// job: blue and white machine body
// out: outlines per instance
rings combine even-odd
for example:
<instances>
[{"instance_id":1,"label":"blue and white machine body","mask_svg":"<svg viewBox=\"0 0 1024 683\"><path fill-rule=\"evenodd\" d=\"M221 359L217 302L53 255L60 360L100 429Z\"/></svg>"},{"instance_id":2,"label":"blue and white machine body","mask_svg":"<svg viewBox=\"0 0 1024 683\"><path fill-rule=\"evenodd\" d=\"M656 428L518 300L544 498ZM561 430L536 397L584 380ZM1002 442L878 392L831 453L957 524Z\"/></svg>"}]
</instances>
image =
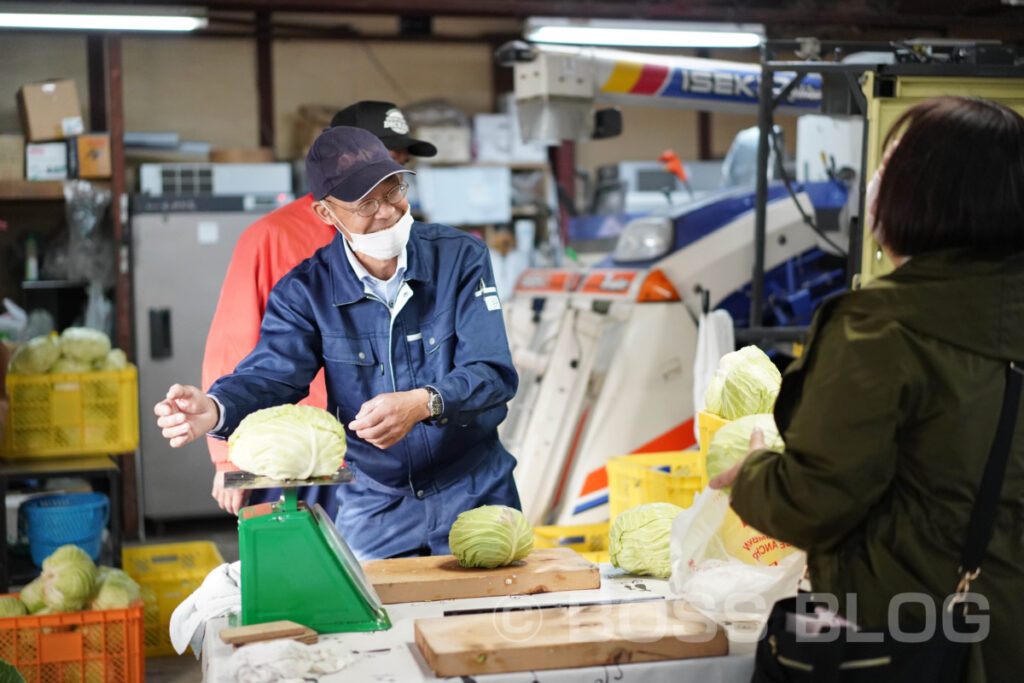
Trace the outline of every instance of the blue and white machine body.
<instances>
[{"instance_id":1,"label":"blue and white machine body","mask_svg":"<svg viewBox=\"0 0 1024 683\"><path fill-rule=\"evenodd\" d=\"M530 270L523 275L505 311L514 360L520 373L520 389L500 430L504 445L520 459L516 474L524 509L532 523L584 524L607 518L607 479L603 466L609 457L635 452L684 449L694 444L693 370L703 293L708 291L711 308L725 307L742 323L749 306L749 283L753 265L753 189L732 189L704 199L676 217L647 216L628 223L618 243L670 241L668 254L626 262L613 255L588 270ZM772 187L769 195L766 258L768 310L779 324L806 324L820 299L843 285L843 269L823 249L782 185ZM808 188L796 195L804 210L813 215L812 194L830 192ZM640 294L649 278L656 295ZM656 288L666 283L673 289L658 298Z\"/></svg>"}]
</instances>

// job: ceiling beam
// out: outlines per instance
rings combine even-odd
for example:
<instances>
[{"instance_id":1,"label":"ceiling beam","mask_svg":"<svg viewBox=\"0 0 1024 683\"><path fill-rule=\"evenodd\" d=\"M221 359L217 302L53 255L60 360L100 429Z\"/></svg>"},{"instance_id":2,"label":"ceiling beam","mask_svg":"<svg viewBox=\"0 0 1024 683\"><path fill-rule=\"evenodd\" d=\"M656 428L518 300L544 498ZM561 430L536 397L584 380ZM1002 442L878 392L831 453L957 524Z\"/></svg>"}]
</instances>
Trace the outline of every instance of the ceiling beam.
<instances>
[{"instance_id":1,"label":"ceiling beam","mask_svg":"<svg viewBox=\"0 0 1024 683\"><path fill-rule=\"evenodd\" d=\"M906 27L963 25L1024 24L1024 7L992 4L990 0L967 2L909 2L896 2L880 9L828 10L802 8L798 3L771 9L734 2L720 4L647 0L434 0L428 2L408 0L176 0L175 5L204 7L213 10L237 11L326 12L357 14L400 14L409 15L524 18L528 16L609 17L644 19L706 20L790 24L794 25L841 24L862 28L869 26ZM168 5L168 0L133 0L138 5ZM94 4L85 0L64 0L68 4Z\"/></svg>"}]
</instances>

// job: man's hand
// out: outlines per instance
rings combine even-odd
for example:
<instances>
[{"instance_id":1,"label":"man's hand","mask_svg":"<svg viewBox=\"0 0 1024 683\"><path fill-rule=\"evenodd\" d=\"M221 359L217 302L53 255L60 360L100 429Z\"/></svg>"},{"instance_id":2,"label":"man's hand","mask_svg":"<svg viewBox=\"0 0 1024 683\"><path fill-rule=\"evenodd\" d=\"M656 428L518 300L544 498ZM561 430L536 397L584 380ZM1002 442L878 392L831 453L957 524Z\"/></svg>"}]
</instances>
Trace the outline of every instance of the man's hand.
<instances>
[{"instance_id":1,"label":"man's hand","mask_svg":"<svg viewBox=\"0 0 1024 683\"><path fill-rule=\"evenodd\" d=\"M224 472L219 471L215 473L211 495L217 502L220 508L232 514L237 516L241 508L247 504L250 494L250 490L240 489L224 489Z\"/></svg>"},{"instance_id":2,"label":"man's hand","mask_svg":"<svg viewBox=\"0 0 1024 683\"><path fill-rule=\"evenodd\" d=\"M748 452L742 459L729 469L724 471L709 481L708 487L714 489L722 489L732 486L744 461L749 454L754 451L766 448L763 433L759 427L755 427L752 431L750 439Z\"/></svg>"},{"instance_id":3,"label":"man's hand","mask_svg":"<svg viewBox=\"0 0 1024 683\"><path fill-rule=\"evenodd\" d=\"M162 435L168 439L172 448L178 448L204 435L216 426L219 419L219 411L216 403L195 386L174 384L170 387L164 400L154 405L154 413L158 416L157 425L162 428Z\"/></svg>"},{"instance_id":4,"label":"man's hand","mask_svg":"<svg viewBox=\"0 0 1024 683\"><path fill-rule=\"evenodd\" d=\"M363 403L354 420L347 426L358 436L378 448L385 449L400 441L412 428L415 424L431 416L428 406L429 394L426 389L416 389L411 391L381 394Z\"/></svg>"}]
</instances>

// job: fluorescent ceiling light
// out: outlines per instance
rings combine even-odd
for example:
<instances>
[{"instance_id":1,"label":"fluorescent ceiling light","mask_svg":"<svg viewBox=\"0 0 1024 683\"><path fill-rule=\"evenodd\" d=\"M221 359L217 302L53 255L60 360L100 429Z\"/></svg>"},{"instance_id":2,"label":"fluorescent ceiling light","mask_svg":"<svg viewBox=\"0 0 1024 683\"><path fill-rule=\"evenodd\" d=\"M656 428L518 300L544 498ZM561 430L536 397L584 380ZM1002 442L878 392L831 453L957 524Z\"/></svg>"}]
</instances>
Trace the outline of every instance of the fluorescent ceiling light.
<instances>
[{"instance_id":1,"label":"fluorescent ceiling light","mask_svg":"<svg viewBox=\"0 0 1024 683\"><path fill-rule=\"evenodd\" d=\"M612 20L581 20L562 18L528 18L526 23L525 38L533 42L581 45L601 45L663 47L749 48L758 46L764 38L764 27L758 24L733 24Z\"/></svg>"},{"instance_id":2,"label":"fluorescent ceiling light","mask_svg":"<svg viewBox=\"0 0 1024 683\"><path fill-rule=\"evenodd\" d=\"M207 18L181 15L82 13L0 12L0 28L53 29L87 30L138 31L191 31L206 27L208 23Z\"/></svg>"}]
</instances>

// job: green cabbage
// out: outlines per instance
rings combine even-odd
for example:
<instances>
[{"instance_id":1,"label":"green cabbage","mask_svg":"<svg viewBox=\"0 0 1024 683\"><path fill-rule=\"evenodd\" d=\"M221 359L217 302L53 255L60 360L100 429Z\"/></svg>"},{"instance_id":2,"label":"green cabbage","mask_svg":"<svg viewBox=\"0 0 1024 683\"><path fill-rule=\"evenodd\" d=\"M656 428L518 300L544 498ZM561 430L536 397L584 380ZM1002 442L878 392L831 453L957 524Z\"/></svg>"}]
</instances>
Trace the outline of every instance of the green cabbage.
<instances>
[{"instance_id":1,"label":"green cabbage","mask_svg":"<svg viewBox=\"0 0 1024 683\"><path fill-rule=\"evenodd\" d=\"M7 683L25 683L25 680L21 673L12 665L0 659L0 681Z\"/></svg>"},{"instance_id":2,"label":"green cabbage","mask_svg":"<svg viewBox=\"0 0 1024 683\"><path fill-rule=\"evenodd\" d=\"M640 505L617 515L612 523L609 534L609 553L612 564L631 573L666 578L671 575L670 552L670 539L672 523L675 517L683 509L670 503L656 502Z\"/></svg>"},{"instance_id":3,"label":"green cabbage","mask_svg":"<svg viewBox=\"0 0 1024 683\"><path fill-rule=\"evenodd\" d=\"M766 448L776 451L784 451L785 445L777 429L772 413L763 413L741 417L724 425L716 431L708 447L706 469L709 479L732 467L748 453L751 434L755 427L760 427L763 433Z\"/></svg>"},{"instance_id":4,"label":"green cabbage","mask_svg":"<svg viewBox=\"0 0 1024 683\"><path fill-rule=\"evenodd\" d=\"M503 505L486 505L460 513L450 529L448 542L452 553L463 567L492 568L506 565L526 557L533 548L533 532L524 515L519 511Z\"/></svg>"},{"instance_id":5,"label":"green cabbage","mask_svg":"<svg viewBox=\"0 0 1024 683\"><path fill-rule=\"evenodd\" d=\"M95 360L105 357L111 349L111 341L105 333L94 329L83 327L68 327L60 335L61 354L90 364Z\"/></svg>"},{"instance_id":6,"label":"green cabbage","mask_svg":"<svg viewBox=\"0 0 1024 683\"><path fill-rule=\"evenodd\" d=\"M128 364L126 355L123 350L114 348L110 350L105 357L97 359L92 362L92 368L99 371L122 370L127 368Z\"/></svg>"},{"instance_id":7,"label":"green cabbage","mask_svg":"<svg viewBox=\"0 0 1024 683\"><path fill-rule=\"evenodd\" d=\"M95 595L90 602L90 608L94 610L113 609L125 609L142 597L139 585L123 570L103 566L100 571L99 585Z\"/></svg>"},{"instance_id":8,"label":"green cabbage","mask_svg":"<svg viewBox=\"0 0 1024 683\"><path fill-rule=\"evenodd\" d=\"M72 544L67 544L59 547L52 553L48 557L43 560L42 567L43 571L50 570L55 570L59 567L66 564L85 564L94 565L93 561L87 552L79 546Z\"/></svg>"},{"instance_id":9,"label":"green cabbage","mask_svg":"<svg viewBox=\"0 0 1024 683\"><path fill-rule=\"evenodd\" d=\"M342 466L346 449L345 429L328 411L310 406L282 405L257 411L244 418L229 439L229 460L242 470L278 479L305 479L333 474Z\"/></svg>"},{"instance_id":10,"label":"green cabbage","mask_svg":"<svg viewBox=\"0 0 1024 683\"><path fill-rule=\"evenodd\" d=\"M93 367L91 363L66 356L62 356L50 367L49 371L51 374L64 373L82 373L92 371Z\"/></svg>"},{"instance_id":11,"label":"green cabbage","mask_svg":"<svg viewBox=\"0 0 1024 683\"><path fill-rule=\"evenodd\" d=\"M45 603L43 597L43 580L41 576L35 579L23 587L19 597L30 613L36 613L45 608Z\"/></svg>"},{"instance_id":12,"label":"green cabbage","mask_svg":"<svg viewBox=\"0 0 1024 683\"><path fill-rule=\"evenodd\" d=\"M4 618L22 616L27 614L28 610L25 604L18 597L10 596L0 596L0 618Z\"/></svg>"},{"instance_id":13,"label":"green cabbage","mask_svg":"<svg viewBox=\"0 0 1024 683\"><path fill-rule=\"evenodd\" d=\"M58 337L51 335L41 335L33 338L17 347L12 355L9 365L10 373L15 374L34 374L45 373L57 360L61 351Z\"/></svg>"},{"instance_id":14,"label":"green cabbage","mask_svg":"<svg viewBox=\"0 0 1024 683\"><path fill-rule=\"evenodd\" d=\"M705 411L728 420L734 420L745 415L768 412L772 410L781 385L781 373L767 355L757 347L751 345L723 356L705 395Z\"/></svg>"},{"instance_id":15,"label":"green cabbage","mask_svg":"<svg viewBox=\"0 0 1024 683\"><path fill-rule=\"evenodd\" d=\"M57 612L63 612L80 610L94 593L98 570L89 555L76 545L63 545L43 561L43 599L46 606Z\"/></svg>"}]
</instances>

